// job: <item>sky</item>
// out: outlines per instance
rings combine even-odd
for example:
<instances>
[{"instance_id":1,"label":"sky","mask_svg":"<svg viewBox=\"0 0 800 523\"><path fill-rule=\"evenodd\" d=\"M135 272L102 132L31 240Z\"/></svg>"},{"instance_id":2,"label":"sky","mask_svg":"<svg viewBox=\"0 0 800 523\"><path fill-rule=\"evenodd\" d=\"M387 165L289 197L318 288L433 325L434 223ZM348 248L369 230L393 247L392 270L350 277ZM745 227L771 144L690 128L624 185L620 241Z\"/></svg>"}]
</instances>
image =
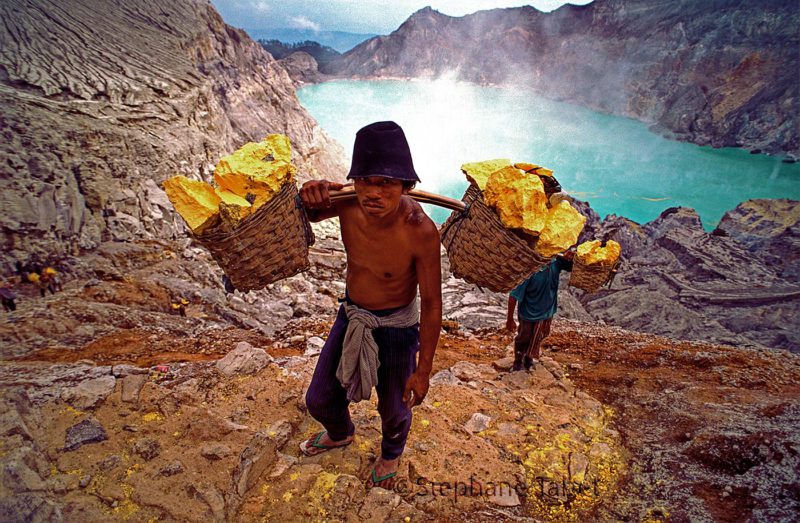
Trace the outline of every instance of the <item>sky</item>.
<instances>
[{"instance_id":1,"label":"sky","mask_svg":"<svg viewBox=\"0 0 800 523\"><path fill-rule=\"evenodd\" d=\"M531 0L527 2L510 0L210 0L227 24L244 29L293 28L320 31L340 31L360 33L388 34L396 29L413 13L427 6L450 16L462 16L480 10L530 5L542 11L550 11L566 3L562 0ZM592 0L570 0L572 4L582 5Z\"/></svg>"}]
</instances>

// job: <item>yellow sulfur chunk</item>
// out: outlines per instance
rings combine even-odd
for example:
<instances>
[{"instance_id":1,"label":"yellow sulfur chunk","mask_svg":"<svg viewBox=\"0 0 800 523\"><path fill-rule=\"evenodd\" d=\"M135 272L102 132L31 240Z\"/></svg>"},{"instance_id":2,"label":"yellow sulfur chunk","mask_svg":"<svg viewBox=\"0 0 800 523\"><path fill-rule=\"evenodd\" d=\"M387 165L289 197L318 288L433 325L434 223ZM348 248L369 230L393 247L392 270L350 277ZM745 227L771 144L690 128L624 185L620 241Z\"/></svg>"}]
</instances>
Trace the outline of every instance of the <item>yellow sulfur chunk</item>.
<instances>
[{"instance_id":1,"label":"yellow sulfur chunk","mask_svg":"<svg viewBox=\"0 0 800 523\"><path fill-rule=\"evenodd\" d=\"M284 184L291 181L296 171L295 167L289 162L291 154L289 139L282 135L270 135L261 142L257 143L248 143L232 154L222 158L218 163L213 177L219 186L243 198L252 199L252 212L272 198Z\"/></svg>"},{"instance_id":2,"label":"yellow sulfur chunk","mask_svg":"<svg viewBox=\"0 0 800 523\"><path fill-rule=\"evenodd\" d=\"M575 244L585 223L586 219L566 201L561 201L548 212L545 226L534 249L545 257L550 257L566 250Z\"/></svg>"},{"instance_id":3,"label":"yellow sulfur chunk","mask_svg":"<svg viewBox=\"0 0 800 523\"><path fill-rule=\"evenodd\" d=\"M222 221L230 227L235 228L245 218L251 214L252 206L248 200L232 192L222 188L217 188L216 191L221 199L219 206L219 211Z\"/></svg>"},{"instance_id":4,"label":"yellow sulfur chunk","mask_svg":"<svg viewBox=\"0 0 800 523\"><path fill-rule=\"evenodd\" d=\"M176 210L195 234L199 234L219 222L218 209L220 198L209 183L188 179L180 174L164 181L163 186L166 193Z\"/></svg>"},{"instance_id":5,"label":"yellow sulfur chunk","mask_svg":"<svg viewBox=\"0 0 800 523\"><path fill-rule=\"evenodd\" d=\"M223 202L229 205L235 205L248 208L251 207L251 203L247 199L221 187L217 187L215 191L220 198L222 202Z\"/></svg>"},{"instance_id":6,"label":"yellow sulfur chunk","mask_svg":"<svg viewBox=\"0 0 800 523\"><path fill-rule=\"evenodd\" d=\"M484 198L487 204L495 209L505 227L520 229L529 234L537 236L544 227L547 214L547 200L542 182L537 176L528 174L511 166L508 166L491 174L486 183Z\"/></svg>"},{"instance_id":7,"label":"yellow sulfur chunk","mask_svg":"<svg viewBox=\"0 0 800 523\"><path fill-rule=\"evenodd\" d=\"M516 168L524 171L527 172L533 171L541 167L537 165L529 163L521 162L523 163L515 163L514 166Z\"/></svg>"},{"instance_id":8,"label":"yellow sulfur chunk","mask_svg":"<svg viewBox=\"0 0 800 523\"><path fill-rule=\"evenodd\" d=\"M232 228L236 228L243 219L250 215L250 207L245 207L237 205L231 205L221 202L219 208L219 214L222 222Z\"/></svg>"},{"instance_id":9,"label":"yellow sulfur chunk","mask_svg":"<svg viewBox=\"0 0 800 523\"><path fill-rule=\"evenodd\" d=\"M604 248L600 240L587 241L578 246L575 259L586 265L611 265L617 261L621 253L621 248L620 244L613 240L607 241Z\"/></svg>"},{"instance_id":10,"label":"yellow sulfur chunk","mask_svg":"<svg viewBox=\"0 0 800 523\"><path fill-rule=\"evenodd\" d=\"M491 174L506 167L511 167L511 162L507 159L496 159L479 162L463 164L461 169L470 181L476 184L481 191L485 190L487 181Z\"/></svg>"},{"instance_id":11,"label":"yellow sulfur chunk","mask_svg":"<svg viewBox=\"0 0 800 523\"><path fill-rule=\"evenodd\" d=\"M222 221L228 230L233 228L276 194L285 183L291 182L296 170L291 163L291 144L286 136L278 134L266 136L260 143L248 143L232 154L221 158L214 173L214 179L218 187L191 180L183 176L176 176L164 182L164 188L171 202L196 235L215 227Z\"/></svg>"},{"instance_id":12,"label":"yellow sulfur chunk","mask_svg":"<svg viewBox=\"0 0 800 523\"><path fill-rule=\"evenodd\" d=\"M271 149L271 153L275 160L285 161L283 162L291 163L291 144L289 139L285 135L279 134L270 134L262 140L262 143L266 143Z\"/></svg>"},{"instance_id":13,"label":"yellow sulfur chunk","mask_svg":"<svg viewBox=\"0 0 800 523\"><path fill-rule=\"evenodd\" d=\"M553 171L549 169L547 169L543 167L539 167L535 169L534 173L541 176L548 176L548 177L553 175Z\"/></svg>"}]
</instances>

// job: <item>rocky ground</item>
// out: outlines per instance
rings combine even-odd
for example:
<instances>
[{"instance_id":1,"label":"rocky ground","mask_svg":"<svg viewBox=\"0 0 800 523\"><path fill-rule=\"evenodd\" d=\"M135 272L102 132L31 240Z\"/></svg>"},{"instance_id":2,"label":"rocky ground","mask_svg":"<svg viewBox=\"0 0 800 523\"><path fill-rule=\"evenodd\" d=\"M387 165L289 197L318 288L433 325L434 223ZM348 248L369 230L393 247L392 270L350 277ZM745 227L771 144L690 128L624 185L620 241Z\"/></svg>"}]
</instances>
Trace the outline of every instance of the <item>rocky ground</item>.
<instances>
[{"instance_id":1,"label":"rocky ground","mask_svg":"<svg viewBox=\"0 0 800 523\"><path fill-rule=\"evenodd\" d=\"M303 394L341 292L342 255L333 224L317 226L312 270L248 295L225 293L205 251L189 244L154 242L105 244L94 254L70 260L65 291L42 298L22 285L19 310L0 322L2 348L0 414L2 480L0 488L0 518L4 521L84 521L427 520L456 518L470 520L790 521L800 506L798 479L800 358L786 351L681 341L568 318L582 315L581 297L563 293L561 316L545 346L547 356L529 373L508 373L511 335L499 329L505 314L504 295L487 293L446 276L444 288L446 327L438 350L431 394L417 409L396 492L363 487L379 443L379 423L374 400L353 406L357 434L354 445L312 458L302 458L296 445L319 427L304 411ZM190 300L186 318L175 314L169 305L181 296Z\"/></svg>"}]
</instances>

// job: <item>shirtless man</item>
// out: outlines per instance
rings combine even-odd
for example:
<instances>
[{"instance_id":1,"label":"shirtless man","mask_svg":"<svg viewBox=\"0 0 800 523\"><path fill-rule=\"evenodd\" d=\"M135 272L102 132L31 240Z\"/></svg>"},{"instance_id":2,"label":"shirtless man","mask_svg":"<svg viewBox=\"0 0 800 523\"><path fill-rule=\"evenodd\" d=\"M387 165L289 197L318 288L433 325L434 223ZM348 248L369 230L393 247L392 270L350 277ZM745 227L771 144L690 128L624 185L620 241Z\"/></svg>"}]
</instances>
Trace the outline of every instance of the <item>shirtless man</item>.
<instances>
[{"instance_id":1,"label":"shirtless man","mask_svg":"<svg viewBox=\"0 0 800 523\"><path fill-rule=\"evenodd\" d=\"M406 195L419 179L414 169L408 145L401 128L393 122L378 122L362 128L356 135L352 166L347 178L354 180L356 198L331 204L328 191L341 189L343 184L322 180L306 181L299 193L311 220L316 221L338 216L347 257L346 296L320 356L306 396L308 411L326 429L300 444L303 454L313 455L351 443L355 429L348 410L349 402L368 398L374 383L378 396L378 409L382 422L381 453L369 475L368 484L392 489L411 423L411 407L421 404L428 391L432 363L441 327L441 274L438 230L419 204ZM372 350L358 344L364 337L375 338ZM417 288L420 296L420 313L416 304Z\"/></svg>"}]
</instances>

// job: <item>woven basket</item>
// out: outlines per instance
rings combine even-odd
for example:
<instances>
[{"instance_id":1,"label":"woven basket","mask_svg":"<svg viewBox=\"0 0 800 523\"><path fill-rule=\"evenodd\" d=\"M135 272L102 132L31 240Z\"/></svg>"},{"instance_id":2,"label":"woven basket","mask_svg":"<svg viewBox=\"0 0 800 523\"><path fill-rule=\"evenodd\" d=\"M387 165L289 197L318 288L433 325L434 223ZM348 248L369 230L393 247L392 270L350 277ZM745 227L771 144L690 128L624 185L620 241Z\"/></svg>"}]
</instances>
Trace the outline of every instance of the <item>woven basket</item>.
<instances>
[{"instance_id":1,"label":"woven basket","mask_svg":"<svg viewBox=\"0 0 800 523\"><path fill-rule=\"evenodd\" d=\"M441 237L449 258L452 273L457 277L484 288L497 292L507 292L514 288L529 276L551 260L533 251L527 242L503 226L497 214L485 204L480 189L471 184L462 199L466 206L465 211L454 211L441 228Z\"/></svg>"},{"instance_id":2,"label":"woven basket","mask_svg":"<svg viewBox=\"0 0 800 523\"><path fill-rule=\"evenodd\" d=\"M619 259L611 265L587 265L582 263L576 258L573 262L573 266L569 281L569 285L576 287L588 292L595 292L607 283L610 285L616 270L619 265Z\"/></svg>"},{"instance_id":3,"label":"woven basket","mask_svg":"<svg viewBox=\"0 0 800 523\"><path fill-rule=\"evenodd\" d=\"M292 276L309 268L308 247L314 243L314 236L304 210L299 202L297 189L293 183L286 183L273 198L244 220L231 232L207 232L194 237L209 250L212 256L237 289L243 292L260 289L275 281Z\"/></svg>"}]
</instances>

